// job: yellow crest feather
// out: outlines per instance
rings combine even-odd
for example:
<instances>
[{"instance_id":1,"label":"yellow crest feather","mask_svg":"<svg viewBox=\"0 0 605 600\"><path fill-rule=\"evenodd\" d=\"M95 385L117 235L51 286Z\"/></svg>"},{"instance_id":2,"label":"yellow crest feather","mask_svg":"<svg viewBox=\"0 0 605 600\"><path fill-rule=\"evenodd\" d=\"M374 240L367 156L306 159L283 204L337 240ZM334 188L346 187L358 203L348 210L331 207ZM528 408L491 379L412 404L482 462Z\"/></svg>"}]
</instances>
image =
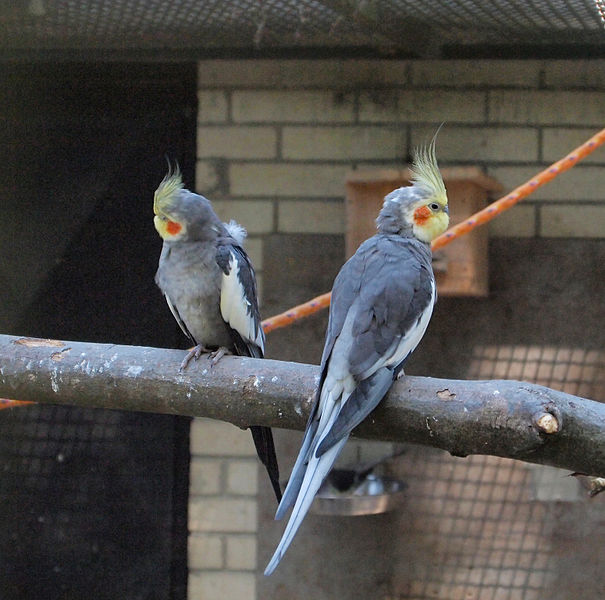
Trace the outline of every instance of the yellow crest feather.
<instances>
[{"instance_id":1,"label":"yellow crest feather","mask_svg":"<svg viewBox=\"0 0 605 600\"><path fill-rule=\"evenodd\" d=\"M184 185L181 172L177 165L174 171L170 170L160 183L154 194L154 213L158 214L173 203L179 191L184 189Z\"/></svg>"},{"instance_id":2,"label":"yellow crest feather","mask_svg":"<svg viewBox=\"0 0 605 600\"><path fill-rule=\"evenodd\" d=\"M447 195L445 185L437 163L435 148L436 133L429 145L420 147L415 150L413 164L411 168L413 184L431 197L439 201L444 205L447 205Z\"/></svg>"}]
</instances>

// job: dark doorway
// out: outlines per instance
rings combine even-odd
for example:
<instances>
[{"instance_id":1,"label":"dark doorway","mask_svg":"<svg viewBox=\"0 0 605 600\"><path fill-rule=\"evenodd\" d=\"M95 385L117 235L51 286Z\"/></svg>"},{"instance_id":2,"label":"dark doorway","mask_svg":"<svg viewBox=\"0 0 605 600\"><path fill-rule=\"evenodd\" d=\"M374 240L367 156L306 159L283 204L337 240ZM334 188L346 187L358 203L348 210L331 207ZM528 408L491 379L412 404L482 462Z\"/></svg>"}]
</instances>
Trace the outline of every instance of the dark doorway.
<instances>
[{"instance_id":1,"label":"dark doorway","mask_svg":"<svg viewBox=\"0 0 605 600\"><path fill-rule=\"evenodd\" d=\"M0 113L7 119L0 131L0 213L3 223L0 242L1 332L52 338L170 347L185 343L153 282L161 242L152 225L152 193L166 170L166 158L179 161L186 183L193 184L195 164L196 107L196 69L194 64L0 64ZM189 419L171 416L33 405L0 411L0 598L13 599L137 599L178 600L186 598Z\"/></svg>"}]
</instances>

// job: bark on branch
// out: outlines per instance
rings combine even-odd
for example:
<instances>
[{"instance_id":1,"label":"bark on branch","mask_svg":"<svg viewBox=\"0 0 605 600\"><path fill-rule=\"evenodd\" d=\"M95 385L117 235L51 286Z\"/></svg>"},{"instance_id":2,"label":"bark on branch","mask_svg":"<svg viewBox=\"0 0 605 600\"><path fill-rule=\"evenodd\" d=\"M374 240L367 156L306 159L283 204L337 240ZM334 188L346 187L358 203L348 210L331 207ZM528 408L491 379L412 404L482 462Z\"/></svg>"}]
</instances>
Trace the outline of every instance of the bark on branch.
<instances>
[{"instance_id":1,"label":"bark on branch","mask_svg":"<svg viewBox=\"0 0 605 600\"><path fill-rule=\"evenodd\" d=\"M44 403L210 417L230 422L238 426L258 425L303 430L314 394L319 367L304 364L226 356L213 369L205 356L182 373L177 372L184 351L167 349L34 339L0 335L0 397ZM397 382L382 403L355 432L358 437L423 444L446 450L457 456L486 454L544 464L597 476L605 476L605 404L573 396L534 384L508 380L478 381L450 380L421 377L404 377Z\"/></svg>"}]
</instances>

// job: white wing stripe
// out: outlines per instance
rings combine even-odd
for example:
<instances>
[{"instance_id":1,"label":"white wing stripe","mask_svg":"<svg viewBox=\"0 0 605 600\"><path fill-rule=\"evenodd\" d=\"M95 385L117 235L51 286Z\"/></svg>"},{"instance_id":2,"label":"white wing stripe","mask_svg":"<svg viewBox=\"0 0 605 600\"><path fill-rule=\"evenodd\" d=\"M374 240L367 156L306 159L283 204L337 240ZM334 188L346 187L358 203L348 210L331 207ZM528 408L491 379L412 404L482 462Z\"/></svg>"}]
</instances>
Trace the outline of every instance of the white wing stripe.
<instances>
[{"instance_id":1,"label":"white wing stripe","mask_svg":"<svg viewBox=\"0 0 605 600\"><path fill-rule=\"evenodd\" d=\"M220 308L222 317L229 325L233 329L239 333L245 340L253 342L260 347L264 352L264 346L260 326L257 332L253 316L248 310L250 303L239 277L239 265L236 257L232 251L230 255L228 274L222 274Z\"/></svg>"}]
</instances>

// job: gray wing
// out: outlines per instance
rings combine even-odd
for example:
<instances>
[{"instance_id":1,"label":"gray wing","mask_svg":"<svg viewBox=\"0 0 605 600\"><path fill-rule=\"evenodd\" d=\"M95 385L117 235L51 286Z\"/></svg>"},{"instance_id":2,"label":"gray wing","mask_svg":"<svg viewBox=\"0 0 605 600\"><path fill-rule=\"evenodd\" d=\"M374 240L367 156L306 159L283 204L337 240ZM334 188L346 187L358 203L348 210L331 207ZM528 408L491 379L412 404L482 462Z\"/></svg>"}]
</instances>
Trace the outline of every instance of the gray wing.
<instances>
[{"instance_id":1,"label":"gray wing","mask_svg":"<svg viewBox=\"0 0 605 600\"><path fill-rule=\"evenodd\" d=\"M216 260L222 272L220 300L221 315L228 327L237 354L259 358L264 357L264 345L265 337L262 327L258 305L255 275L251 262L243 249L230 235L218 240ZM279 470L271 428L251 424L250 428L258 456L266 469L278 502L282 497L279 479Z\"/></svg>"},{"instance_id":2,"label":"gray wing","mask_svg":"<svg viewBox=\"0 0 605 600\"><path fill-rule=\"evenodd\" d=\"M299 492L305 472L305 468L319 423L319 398L324 380L327 372L328 361L336 340L342 329L349 309L354 299L358 295L362 279L363 262L357 258L359 251L344 264L334 281L329 312L329 317L321 363L320 376L314 401L306 426L302 444L281 502L278 508L275 518L280 520L294 503Z\"/></svg>"},{"instance_id":3,"label":"gray wing","mask_svg":"<svg viewBox=\"0 0 605 600\"><path fill-rule=\"evenodd\" d=\"M355 311L351 333L352 339L349 357L349 369L359 384L344 404L334 424L317 449L317 457L321 455L345 437L370 414L380 402L391 386L394 378L423 335L431 315L435 297L435 288L430 259L412 240L401 240L408 243L385 244L385 239L378 239L376 245L363 257L365 265L358 299L350 308Z\"/></svg>"},{"instance_id":4,"label":"gray wing","mask_svg":"<svg viewBox=\"0 0 605 600\"><path fill-rule=\"evenodd\" d=\"M220 300L220 309L222 317L230 329L230 333L238 354L259 357L264 356L264 345L265 339L259 312L254 270L246 253L231 237L220 239L217 248L216 261L222 272Z\"/></svg>"},{"instance_id":5,"label":"gray wing","mask_svg":"<svg viewBox=\"0 0 605 600\"><path fill-rule=\"evenodd\" d=\"M351 372L358 380L366 379L379 365L390 363L395 354L403 351L398 344L413 331L423 313L434 301L434 280L430 259L430 251L415 240L401 239L395 240L379 237L375 246L365 257L365 267L358 301L355 305L355 312L352 330L353 342L349 360ZM416 345L412 345L400 360L405 360Z\"/></svg>"}]
</instances>

